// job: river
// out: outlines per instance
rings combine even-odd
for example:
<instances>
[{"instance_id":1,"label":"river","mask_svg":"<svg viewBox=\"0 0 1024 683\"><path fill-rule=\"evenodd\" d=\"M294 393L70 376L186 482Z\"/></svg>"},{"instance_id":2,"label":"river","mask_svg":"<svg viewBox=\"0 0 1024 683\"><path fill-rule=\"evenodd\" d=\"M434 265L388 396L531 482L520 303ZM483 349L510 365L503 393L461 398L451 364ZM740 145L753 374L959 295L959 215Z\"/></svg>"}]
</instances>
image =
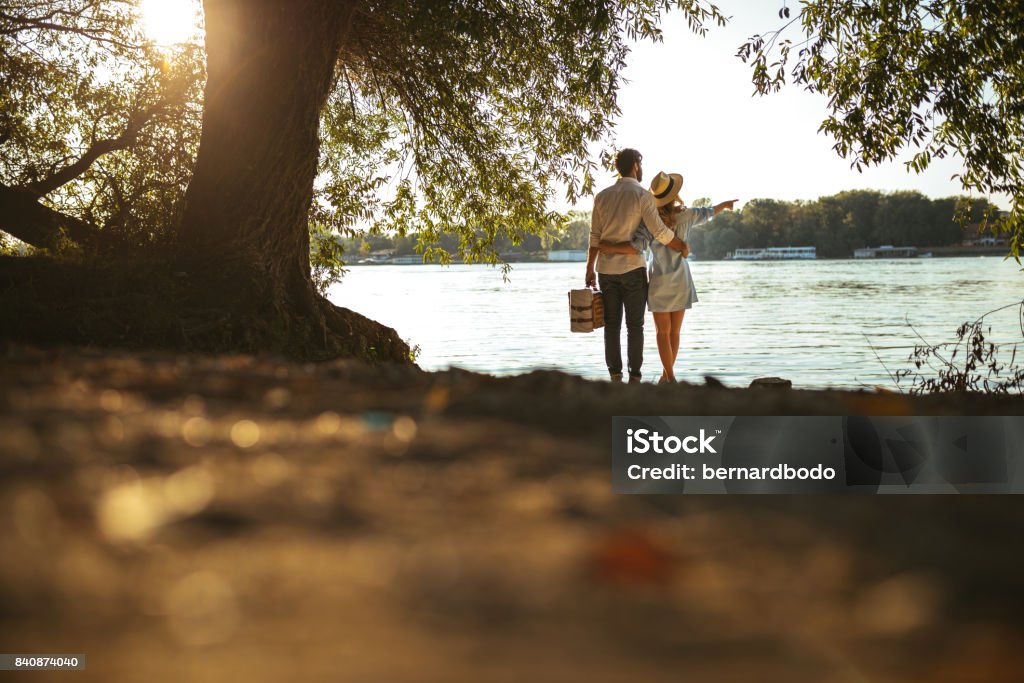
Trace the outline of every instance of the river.
<instances>
[{"instance_id":1,"label":"river","mask_svg":"<svg viewBox=\"0 0 1024 683\"><path fill-rule=\"evenodd\" d=\"M1024 276L1016 262L996 257L968 257L872 261L836 260L773 262L692 261L691 266L700 300L684 319L676 375L681 381L700 382L709 374L731 386L744 386L756 377L781 376L804 388L881 386L896 389L888 373L911 365L906 358L922 337L931 343L954 341L956 327L991 310L1024 299ZM595 379L605 378L602 333L570 334L566 291L583 285L584 263L516 264L504 283L500 269L473 265L354 266L327 294L332 301L395 328L403 339L419 348L418 364L432 370L454 366L497 375L524 373L539 368L553 368ZM1001 344L1007 362L1014 344L1023 340L1018 308L1008 309L991 316L989 340ZM650 313L646 314L644 380L653 381L661 373Z\"/></svg>"}]
</instances>

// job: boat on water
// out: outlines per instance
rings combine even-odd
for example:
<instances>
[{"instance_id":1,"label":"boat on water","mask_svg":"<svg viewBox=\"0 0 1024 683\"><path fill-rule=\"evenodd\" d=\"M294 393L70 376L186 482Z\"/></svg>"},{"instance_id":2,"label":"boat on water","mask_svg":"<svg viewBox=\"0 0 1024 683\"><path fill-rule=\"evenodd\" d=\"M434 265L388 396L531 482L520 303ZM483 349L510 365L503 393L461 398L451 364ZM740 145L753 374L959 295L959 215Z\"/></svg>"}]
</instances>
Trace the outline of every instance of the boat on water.
<instances>
[{"instance_id":1,"label":"boat on water","mask_svg":"<svg viewBox=\"0 0 1024 683\"><path fill-rule=\"evenodd\" d=\"M580 250L549 250L547 253L547 260L550 262L583 262L587 261L588 254L588 250L582 249Z\"/></svg>"},{"instance_id":2,"label":"boat on water","mask_svg":"<svg viewBox=\"0 0 1024 683\"><path fill-rule=\"evenodd\" d=\"M816 259L816 247L812 246L804 247L778 247L737 249L725 255L726 260L807 260Z\"/></svg>"},{"instance_id":3,"label":"boat on water","mask_svg":"<svg viewBox=\"0 0 1024 683\"><path fill-rule=\"evenodd\" d=\"M855 250L853 257L857 259L890 258L911 258L918 257L918 250L916 246L906 246L896 247L892 245L883 245L879 247L867 247ZM929 251L928 256L932 256Z\"/></svg>"},{"instance_id":4,"label":"boat on water","mask_svg":"<svg viewBox=\"0 0 1024 683\"><path fill-rule=\"evenodd\" d=\"M412 255L403 255L395 256L388 260L387 263L393 265L419 265L424 263L423 255L414 254Z\"/></svg>"}]
</instances>

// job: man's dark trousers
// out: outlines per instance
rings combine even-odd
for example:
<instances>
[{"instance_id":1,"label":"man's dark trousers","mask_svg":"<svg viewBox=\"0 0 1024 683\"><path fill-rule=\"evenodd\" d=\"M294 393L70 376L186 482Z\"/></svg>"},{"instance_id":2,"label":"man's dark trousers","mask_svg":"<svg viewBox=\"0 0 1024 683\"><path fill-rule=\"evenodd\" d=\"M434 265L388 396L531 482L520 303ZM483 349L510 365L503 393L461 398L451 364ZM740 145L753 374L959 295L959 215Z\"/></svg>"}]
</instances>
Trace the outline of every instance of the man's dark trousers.
<instances>
[{"instance_id":1,"label":"man's dark trousers","mask_svg":"<svg viewBox=\"0 0 1024 683\"><path fill-rule=\"evenodd\" d=\"M604 331L606 364L611 375L622 375L621 340L621 327L624 310L627 330L627 361L630 378L640 378L643 358L644 341L643 330L648 291L647 269L642 267L619 275L599 274L599 286L603 296L605 322Z\"/></svg>"}]
</instances>

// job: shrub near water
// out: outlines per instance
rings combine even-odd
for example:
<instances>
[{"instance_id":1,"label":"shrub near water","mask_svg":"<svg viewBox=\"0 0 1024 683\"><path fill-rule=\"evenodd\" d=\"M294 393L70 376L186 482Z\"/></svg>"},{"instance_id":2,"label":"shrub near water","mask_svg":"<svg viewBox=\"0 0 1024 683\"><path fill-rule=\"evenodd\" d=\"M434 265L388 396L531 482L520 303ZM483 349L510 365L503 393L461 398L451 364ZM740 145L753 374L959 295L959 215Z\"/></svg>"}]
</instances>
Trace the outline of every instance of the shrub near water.
<instances>
[{"instance_id":1,"label":"shrub near water","mask_svg":"<svg viewBox=\"0 0 1024 683\"><path fill-rule=\"evenodd\" d=\"M992 310L972 322L965 322L956 331L957 341L931 345L918 335L923 344L915 346L908 360L914 364L914 369L897 370L893 378L899 388L901 380L911 377L909 393L913 395L948 392L981 392L1001 394L1020 393L1024 387L1024 369L1016 365L1017 345L1022 342L996 343L986 340L986 334L991 337L992 327L984 324L985 319L997 312L1017 308L1021 335L1024 342L1024 300ZM999 355L1000 348L1011 347L1009 361L1003 361ZM935 376L926 376L922 374L926 367L934 371Z\"/></svg>"}]
</instances>

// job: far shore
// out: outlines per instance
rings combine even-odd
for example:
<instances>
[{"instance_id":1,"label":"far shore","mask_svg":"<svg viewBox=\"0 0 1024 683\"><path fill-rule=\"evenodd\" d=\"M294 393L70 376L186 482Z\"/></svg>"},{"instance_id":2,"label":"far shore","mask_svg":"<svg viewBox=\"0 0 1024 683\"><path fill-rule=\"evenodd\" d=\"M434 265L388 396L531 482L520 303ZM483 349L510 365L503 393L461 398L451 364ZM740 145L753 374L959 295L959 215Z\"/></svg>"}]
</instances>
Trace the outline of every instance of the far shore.
<instances>
[{"instance_id":1,"label":"far shore","mask_svg":"<svg viewBox=\"0 0 1024 683\"><path fill-rule=\"evenodd\" d=\"M885 258L856 258L852 256L840 258L820 257L812 259L775 259L749 260L737 259L705 259L695 255L690 257L690 261L717 262L732 262L769 263L807 261L847 261L870 262L912 261L931 258L957 258L1002 257L1011 258L1006 246L991 247L926 247L919 250L923 254L930 254L930 256L919 255L915 257ZM416 260L419 255L409 255L389 259L373 260L366 258L348 263L345 267L387 265L442 265L437 262ZM550 259L544 254L502 254L501 259L508 263L550 263L554 264L575 263L585 263L586 258L562 259ZM486 265L488 264L468 263L460 259L453 258L449 265Z\"/></svg>"}]
</instances>

